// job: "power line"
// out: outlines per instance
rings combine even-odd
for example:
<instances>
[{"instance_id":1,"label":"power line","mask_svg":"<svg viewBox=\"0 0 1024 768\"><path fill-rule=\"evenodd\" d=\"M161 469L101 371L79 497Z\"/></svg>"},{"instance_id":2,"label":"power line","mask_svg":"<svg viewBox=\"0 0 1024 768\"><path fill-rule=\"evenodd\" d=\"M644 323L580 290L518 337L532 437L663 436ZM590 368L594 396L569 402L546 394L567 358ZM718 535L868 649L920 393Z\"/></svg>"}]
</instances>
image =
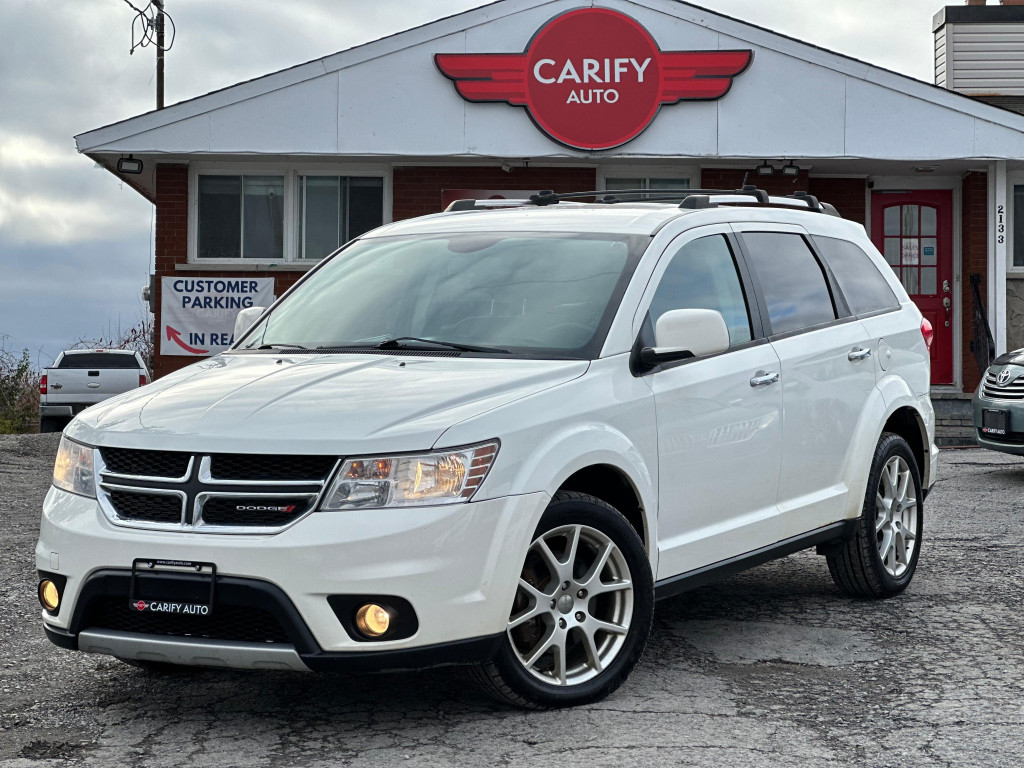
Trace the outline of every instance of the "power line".
<instances>
[{"instance_id":1,"label":"power line","mask_svg":"<svg viewBox=\"0 0 1024 768\"><path fill-rule=\"evenodd\" d=\"M162 3L149 2L145 7L141 9L128 0L122 0L136 13L132 20L131 31L132 36L130 54L133 54L136 49L156 45L164 52L169 51L173 46L176 35L176 26L172 16L162 7ZM170 41L160 46L158 39L158 30L161 15L170 25Z\"/></svg>"}]
</instances>

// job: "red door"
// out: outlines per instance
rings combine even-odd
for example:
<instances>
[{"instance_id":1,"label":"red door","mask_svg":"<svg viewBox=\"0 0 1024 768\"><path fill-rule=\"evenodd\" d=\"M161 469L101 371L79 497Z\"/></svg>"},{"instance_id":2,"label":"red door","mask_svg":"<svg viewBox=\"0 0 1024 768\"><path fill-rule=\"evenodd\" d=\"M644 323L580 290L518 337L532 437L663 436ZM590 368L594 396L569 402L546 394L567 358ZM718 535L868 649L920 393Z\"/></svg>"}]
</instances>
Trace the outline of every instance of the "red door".
<instances>
[{"instance_id":1,"label":"red door","mask_svg":"<svg viewBox=\"0 0 1024 768\"><path fill-rule=\"evenodd\" d=\"M913 301L934 327L934 339L931 351L931 384L953 384L953 300L952 191L943 190L900 193L873 193L872 198L872 240L894 270Z\"/></svg>"}]
</instances>

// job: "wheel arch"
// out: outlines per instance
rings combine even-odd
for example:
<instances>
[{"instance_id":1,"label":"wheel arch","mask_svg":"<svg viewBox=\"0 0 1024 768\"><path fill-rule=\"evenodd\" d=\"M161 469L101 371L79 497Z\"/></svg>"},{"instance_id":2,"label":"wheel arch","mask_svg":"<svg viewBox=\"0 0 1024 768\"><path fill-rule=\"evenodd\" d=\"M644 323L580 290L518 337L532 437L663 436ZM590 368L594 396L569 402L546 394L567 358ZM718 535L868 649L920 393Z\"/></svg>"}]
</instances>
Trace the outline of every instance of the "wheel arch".
<instances>
[{"instance_id":1,"label":"wheel arch","mask_svg":"<svg viewBox=\"0 0 1024 768\"><path fill-rule=\"evenodd\" d=\"M646 550L650 553L650 532L641 495L628 474L614 465L601 463L589 465L578 470L564 480L557 490L566 490L589 494L609 504L622 514L638 534Z\"/></svg>"}]
</instances>

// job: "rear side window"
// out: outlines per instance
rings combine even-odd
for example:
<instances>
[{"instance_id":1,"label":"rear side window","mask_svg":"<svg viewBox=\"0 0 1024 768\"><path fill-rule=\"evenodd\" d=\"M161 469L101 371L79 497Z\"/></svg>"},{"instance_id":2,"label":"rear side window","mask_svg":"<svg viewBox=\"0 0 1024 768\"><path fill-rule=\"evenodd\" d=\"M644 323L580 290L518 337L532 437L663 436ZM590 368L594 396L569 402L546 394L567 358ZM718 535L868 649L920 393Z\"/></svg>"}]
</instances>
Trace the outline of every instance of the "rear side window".
<instances>
[{"instance_id":1,"label":"rear side window","mask_svg":"<svg viewBox=\"0 0 1024 768\"><path fill-rule=\"evenodd\" d=\"M99 353L87 353L83 354L65 355L58 365L58 369L139 369L138 363L134 355Z\"/></svg>"},{"instance_id":2,"label":"rear side window","mask_svg":"<svg viewBox=\"0 0 1024 768\"><path fill-rule=\"evenodd\" d=\"M764 294L773 335L787 333L834 320L836 315L824 272L810 248L800 235L784 233L743 233L743 239Z\"/></svg>"},{"instance_id":3,"label":"rear side window","mask_svg":"<svg viewBox=\"0 0 1024 768\"><path fill-rule=\"evenodd\" d=\"M853 242L828 237L814 236L814 241L834 275L853 314L858 315L899 307L898 299L868 254Z\"/></svg>"},{"instance_id":4,"label":"rear side window","mask_svg":"<svg viewBox=\"0 0 1024 768\"><path fill-rule=\"evenodd\" d=\"M654 327L663 313L677 309L711 309L722 313L728 328L731 346L749 341L752 337L748 312L733 256L724 236L710 236L695 240L685 245L674 255L661 280L650 306L650 318Z\"/></svg>"}]
</instances>

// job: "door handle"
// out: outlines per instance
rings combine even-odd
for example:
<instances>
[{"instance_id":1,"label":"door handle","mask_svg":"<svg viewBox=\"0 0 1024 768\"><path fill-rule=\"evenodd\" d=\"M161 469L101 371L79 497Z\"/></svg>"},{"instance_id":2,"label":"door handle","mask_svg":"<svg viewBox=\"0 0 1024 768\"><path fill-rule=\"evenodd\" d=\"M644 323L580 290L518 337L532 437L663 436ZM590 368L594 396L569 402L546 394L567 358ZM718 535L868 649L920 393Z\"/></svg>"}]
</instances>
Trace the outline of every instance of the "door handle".
<instances>
[{"instance_id":1,"label":"door handle","mask_svg":"<svg viewBox=\"0 0 1024 768\"><path fill-rule=\"evenodd\" d=\"M871 350L868 348L855 348L848 353L848 360L853 361L865 360L871 356Z\"/></svg>"},{"instance_id":2,"label":"door handle","mask_svg":"<svg viewBox=\"0 0 1024 768\"><path fill-rule=\"evenodd\" d=\"M945 312L945 326L948 327L950 326L950 319L951 299L948 297L944 297L942 302Z\"/></svg>"},{"instance_id":3,"label":"door handle","mask_svg":"<svg viewBox=\"0 0 1024 768\"><path fill-rule=\"evenodd\" d=\"M766 386L778 382L780 378L780 374L777 372L772 372L758 371L753 378L750 379L750 386L755 387Z\"/></svg>"}]
</instances>

